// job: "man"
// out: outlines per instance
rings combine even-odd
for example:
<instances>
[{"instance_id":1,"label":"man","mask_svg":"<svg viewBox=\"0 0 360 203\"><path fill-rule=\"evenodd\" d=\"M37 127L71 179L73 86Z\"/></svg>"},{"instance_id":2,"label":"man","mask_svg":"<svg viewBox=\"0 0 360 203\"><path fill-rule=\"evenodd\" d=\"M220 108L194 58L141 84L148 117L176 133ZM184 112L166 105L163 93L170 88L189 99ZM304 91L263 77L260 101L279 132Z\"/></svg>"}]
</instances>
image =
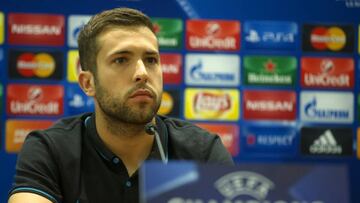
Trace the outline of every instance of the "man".
<instances>
[{"instance_id":1,"label":"man","mask_svg":"<svg viewBox=\"0 0 360 203\"><path fill-rule=\"evenodd\" d=\"M79 75L79 83L84 92L89 96L94 97L95 105L95 113L88 113L78 116L62 119L49 129L30 133L25 142L18 158L14 185L10 193L9 203L26 202L127 202L131 203L138 202L138 169L146 159L160 159L163 151L163 161L179 159L193 160L226 164L233 164L231 157L222 144L218 136L213 135L187 122L176 119L157 116L156 113L160 105L162 92L162 71L160 66L158 42L150 19L139 11L126 8L116 8L96 15L85 25L79 36L78 42L81 65L83 70ZM150 123L156 126L162 144L157 144L153 135L146 134L145 126Z\"/></svg>"}]
</instances>

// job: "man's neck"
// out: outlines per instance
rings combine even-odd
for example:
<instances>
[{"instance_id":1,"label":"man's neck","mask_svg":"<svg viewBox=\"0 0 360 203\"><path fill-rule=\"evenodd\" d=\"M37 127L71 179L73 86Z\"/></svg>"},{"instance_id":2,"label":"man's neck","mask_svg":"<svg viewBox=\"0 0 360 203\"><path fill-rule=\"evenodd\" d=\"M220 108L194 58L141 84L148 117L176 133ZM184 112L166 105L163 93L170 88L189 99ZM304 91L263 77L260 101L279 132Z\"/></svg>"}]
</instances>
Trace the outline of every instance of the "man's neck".
<instances>
[{"instance_id":1,"label":"man's neck","mask_svg":"<svg viewBox=\"0 0 360 203\"><path fill-rule=\"evenodd\" d=\"M105 119L102 115L96 114L95 118L96 126L97 131L101 139L108 148L116 155L121 158L127 169L130 176L137 170L146 158L147 158L151 151L154 140L154 136L148 135L145 131L143 125L134 125L111 121L109 119Z\"/></svg>"}]
</instances>

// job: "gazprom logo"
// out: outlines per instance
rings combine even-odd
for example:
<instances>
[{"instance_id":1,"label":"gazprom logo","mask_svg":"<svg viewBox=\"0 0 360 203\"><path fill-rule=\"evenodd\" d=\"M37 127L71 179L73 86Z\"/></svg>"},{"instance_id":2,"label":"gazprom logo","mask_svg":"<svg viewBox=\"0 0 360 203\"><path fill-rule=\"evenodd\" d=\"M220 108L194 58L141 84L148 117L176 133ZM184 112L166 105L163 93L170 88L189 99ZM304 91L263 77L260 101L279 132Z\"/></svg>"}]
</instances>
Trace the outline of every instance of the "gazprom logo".
<instances>
[{"instance_id":1,"label":"gazprom logo","mask_svg":"<svg viewBox=\"0 0 360 203\"><path fill-rule=\"evenodd\" d=\"M239 84L240 72L240 60L239 56L235 55L230 55L208 54L186 54L185 75L185 82L189 85L195 85L218 86L236 86Z\"/></svg>"},{"instance_id":2,"label":"gazprom logo","mask_svg":"<svg viewBox=\"0 0 360 203\"><path fill-rule=\"evenodd\" d=\"M80 32L84 25L88 22L91 17L90 15L71 15L68 20L69 24L68 25L68 46L72 47L76 47L78 46L77 41L78 36Z\"/></svg>"},{"instance_id":3,"label":"gazprom logo","mask_svg":"<svg viewBox=\"0 0 360 203\"><path fill-rule=\"evenodd\" d=\"M246 171L239 171L232 173L228 174L222 177L215 182L215 188L225 197L229 200L233 200L239 196L245 195L250 196L258 200L264 200L267 196L270 190L274 189L274 183L264 176L260 174L254 172Z\"/></svg>"},{"instance_id":4,"label":"gazprom logo","mask_svg":"<svg viewBox=\"0 0 360 203\"><path fill-rule=\"evenodd\" d=\"M232 81L236 78L235 77L233 74L227 73L218 73L212 72L214 73L208 72L204 72L203 69L203 62L200 60L198 64L193 64L195 65L191 68L190 73L191 78L195 80L205 80L224 81Z\"/></svg>"},{"instance_id":5,"label":"gazprom logo","mask_svg":"<svg viewBox=\"0 0 360 203\"><path fill-rule=\"evenodd\" d=\"M319 122L342 123L352 123L354 119L353 117L354 107L354 97L352 93L348 92L319 92L305 91L301 93L301 119L305 121Z\"/></svg>"}]
</instances>

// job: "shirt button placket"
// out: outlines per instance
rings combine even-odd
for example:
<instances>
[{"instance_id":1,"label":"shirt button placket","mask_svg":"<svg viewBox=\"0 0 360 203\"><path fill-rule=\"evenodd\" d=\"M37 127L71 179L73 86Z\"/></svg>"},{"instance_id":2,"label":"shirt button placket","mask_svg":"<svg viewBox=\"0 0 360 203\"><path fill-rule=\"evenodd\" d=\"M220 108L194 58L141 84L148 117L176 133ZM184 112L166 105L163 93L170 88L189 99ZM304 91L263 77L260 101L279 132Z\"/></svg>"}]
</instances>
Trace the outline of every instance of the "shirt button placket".
<instances>
[{"instance_id":1,"label":"shirt button placket","mask_svg":"<svg viewBox=\"0 0 360 203\"><path fill-rule=\"evenodd\" d=\"M132 185L131 181L127 180L129 181L126 181L125 185L127 186L125 187L129 187L128 188L132 186Z\"/></svg>"},{"instance_id":2,"label":"shirt button placket","mask_svg":"<svg viewBox=\"0 0 360 203\"><path fill-rule=\"evenodd\" d=\"M115 157L114 157L112 161L113 163L117 165L120 161L119 158Z\"/></svg>"}]
</instances>

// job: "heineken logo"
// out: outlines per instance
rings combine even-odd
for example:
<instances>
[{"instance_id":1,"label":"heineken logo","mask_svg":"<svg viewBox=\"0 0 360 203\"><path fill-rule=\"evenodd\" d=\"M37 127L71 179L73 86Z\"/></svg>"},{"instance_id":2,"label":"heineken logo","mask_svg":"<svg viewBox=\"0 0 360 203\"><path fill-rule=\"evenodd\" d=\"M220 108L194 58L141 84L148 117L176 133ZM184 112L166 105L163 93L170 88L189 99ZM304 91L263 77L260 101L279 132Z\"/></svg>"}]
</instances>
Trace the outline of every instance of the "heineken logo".
<instances>
[{"instance_id":1,"label":"heineken logo","mask_svg":"<svg viewBox=\"0 0 360 203\"><path fill-rule=\"evenodd\" d=\"M244 56L245 79L245 83L251 85L295 85L296 75L296 57L270 56Z\"/></svg>"},{"instance_id":2,"label":"heineken logo","mask_svg":"<svg viewBox=\"0 0 360 203\"><path fill-rule=\"evenodd\" d=\"M158 39L159 44L160 48L181 48L182 35L181 34L183 30L182 22L180 19L160 18L153 18L152 21L154 25L154 32L155 32Z\"/></svg>"}]
</instances>

